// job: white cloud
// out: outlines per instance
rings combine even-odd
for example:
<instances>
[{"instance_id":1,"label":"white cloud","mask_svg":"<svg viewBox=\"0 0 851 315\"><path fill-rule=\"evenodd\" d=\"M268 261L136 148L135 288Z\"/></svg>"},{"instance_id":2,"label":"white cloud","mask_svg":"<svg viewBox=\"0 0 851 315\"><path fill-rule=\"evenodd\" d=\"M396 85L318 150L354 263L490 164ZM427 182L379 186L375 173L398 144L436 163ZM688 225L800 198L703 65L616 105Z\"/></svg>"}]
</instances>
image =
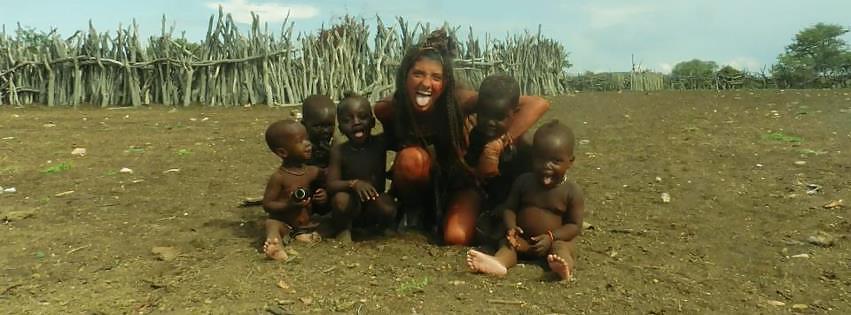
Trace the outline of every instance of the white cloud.
<instances>
[{"instance_id":1,"label":"white cloud","mask_svg":"<svg viewBox=\"0 0 851 315\"><path fill-rule=\"evenodd\" d=\"M724 61L723 65L729 65L737 69L741 70L756 71L760 71L764 63L759 61L754 58L748 57L737 57L725 62Z\"/></svg>"},{"instance_id":2,"label":"white cloud","mask_svg":"<svg viewBox=\"0 0 851 315\"><path fill-rule=\"evenodd\" d=\"M585 11L589 14L588 17L590 20L590 26L597 29L610 27L626 23L646 13L652 12L656 10L655 6L644 4L640 4L620 5L616 7L604 7L593 4L585 7Z\"/></svg>"},{"instance_id":3,"label":"white cloud","mask_svg":"<svg viewBox=\"0 0 851 315\"><path fill-rule=\"evenodd\" d=\"M673 68L673 65L669 63L660 63L658 66L658 71L665 74L670 74Z\"/></svg>"},{"instance_id":4,"label":"white cloud","mask_svg":"<svg viewBox=\"0 0 851 315\"><path fill-rule=\"evenodd\" d=\"M231 14L235 22L244 23L252 23L251 12L257 14L263 22L283 22L289 14L289 19L305 19L314 17L319 14L319 8L309 5L269 3L252 3L245 0L229 0L226 2L208 2L205 6L217 10L220 5L224 12Z\"/></svg>"}]
</instances>

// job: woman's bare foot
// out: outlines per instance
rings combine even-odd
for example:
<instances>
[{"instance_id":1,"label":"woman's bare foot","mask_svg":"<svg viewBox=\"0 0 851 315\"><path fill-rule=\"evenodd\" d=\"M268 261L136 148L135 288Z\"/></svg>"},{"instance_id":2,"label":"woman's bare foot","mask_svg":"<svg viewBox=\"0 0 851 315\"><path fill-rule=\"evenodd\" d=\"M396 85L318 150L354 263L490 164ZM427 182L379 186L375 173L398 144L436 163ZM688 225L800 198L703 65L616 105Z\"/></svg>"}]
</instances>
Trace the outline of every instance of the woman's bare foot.
<instances>
[{"instance_id":1,"label":"woman's bare foot","mask_svg":"<svg viewBox=\"0 0 851 315\"><path fill-rule=\"evenodd\" d=\"M347 244L352 243L351 229L345 229L338 233L336 237L337 240L342 243Z\"/></svg>"},{"instance_id":2,"label":"woman's bare foot","mask_svg":"<svg viewBox=\"0 0 851 315\"><path fill-rule=\"evenodd\" d=\"M278 261L282 261L287 260L288 256L283 247L279 238L270 238L265 241L263 248L264 252L268 258Z\"/></svg>"},{"instance_id":3,"label":"woman's bare foot","mask_svg":"<svg viewBox=\"0 0 851 315\"><path fill-rule=\"evenodd\" d=\"M503 276L507 274L507 268L494 257L475 250L469 250L467 254L467 265L472 272L489 274L487 275Z\"/></svg>"},{"instance_id":4,"label":"woman's bare foot","mask_svg":"<svg viewBox=\"0 0 851 315\"><path fill-rule=\"evenodd\" d=\"M559 276L561 280L565 280L570 279L572 275L569 267L566 261L560 257L554 254L547 255L547 261L550 268L555 273Z\"/></svg>"},{"instance_id":5,"label":"woman's bare foot","mask_svg":"<svg viewBox=\"0 0 851 315\"><path fill-rule=\"evenodd\" d=\"M310 243L314 243L319 242L323 239L322 238L317 232L313 232L309 233L301 234L295 236L294 239L301 242Z\"/></svg>"}]
</instances>

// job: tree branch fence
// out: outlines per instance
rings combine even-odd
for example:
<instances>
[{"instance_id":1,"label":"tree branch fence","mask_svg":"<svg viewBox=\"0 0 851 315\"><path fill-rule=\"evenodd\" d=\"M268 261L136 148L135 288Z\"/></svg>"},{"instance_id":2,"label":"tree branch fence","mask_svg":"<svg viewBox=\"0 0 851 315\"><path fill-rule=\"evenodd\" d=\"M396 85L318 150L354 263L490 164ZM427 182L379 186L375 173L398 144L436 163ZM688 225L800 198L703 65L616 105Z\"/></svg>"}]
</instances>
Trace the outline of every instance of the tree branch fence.
<instances>
[{"instance_id":1,"label":"tree branch fence","mask_svg":"<svg viewBox=\"0 0 851 315\"><path fill-rule=\"evenodd\" d=\"M294 34L292 21L283 23L280 30L273 31L255 15L247 33L240 32L232 17L221 10L210 18L206 38L199 43L189 42L184 36L175 37L164 16L160 35L151 37L143 46L136 22L111 32L98 32L90 24L89 31L79 31L64 40L54 31L47 34L28 32L19 26L13 35L0 30L0 105L44 104L48 106L94 104L102 107L151 104L177 105L238 106L249 104L283 105L296 104L309 95L324 94L336 99L346 91L355 91L374 100L390 94L394 87L395 73L406 49L432 30L428 24L411 24L400 17L390 26L377 17L374 36L364 19L345 17L333 25L313 33ZM524 94L555 95L567 92L567 52L559 42L541 36L540 27L538 32L511 35L502 40L495 40L486 35L482 43L470 28L467 40L460 42L460 57L456 62L457 74L470 88L476 88L485 76L501 71L518 79ZM460 28L445 27L454 35Z\"/></svg>"}]
</instances>

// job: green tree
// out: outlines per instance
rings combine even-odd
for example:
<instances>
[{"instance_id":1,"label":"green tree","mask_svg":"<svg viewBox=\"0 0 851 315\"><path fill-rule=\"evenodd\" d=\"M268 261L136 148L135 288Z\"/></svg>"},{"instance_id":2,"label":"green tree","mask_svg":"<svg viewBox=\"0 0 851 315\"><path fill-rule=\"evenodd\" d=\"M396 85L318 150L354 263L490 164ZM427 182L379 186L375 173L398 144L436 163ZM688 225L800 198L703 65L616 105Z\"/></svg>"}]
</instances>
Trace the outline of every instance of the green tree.
<instances>
[{"instance_id":1,"label":"green tree","mask_svg":"<svg viewBox=\"0 0 851 315\"><path fill-rule=\"evenodd\" d=\"M705 61L697 59L693 59L693 60L677 63L674 67L671 74L674 80L681 82L686 89L697 89L714 88L714 77L715 73L718 69L717 63L713 61Z\"/></svg>"},{"instance_id":2,"label":"green tree","mask_svg":"<svg viewBox=\"0 0 851 315\"><path fill-rule=\"evenodd\" d=\"M797 33L791 44L786 47L785 52L778 55L778 63L772 67L772 74L781 86L788 87L827 87L846 84L851 70L851 52L845 40L840 37L850 31L840 25L819 23Z\"/></svg>"}]
</instances>

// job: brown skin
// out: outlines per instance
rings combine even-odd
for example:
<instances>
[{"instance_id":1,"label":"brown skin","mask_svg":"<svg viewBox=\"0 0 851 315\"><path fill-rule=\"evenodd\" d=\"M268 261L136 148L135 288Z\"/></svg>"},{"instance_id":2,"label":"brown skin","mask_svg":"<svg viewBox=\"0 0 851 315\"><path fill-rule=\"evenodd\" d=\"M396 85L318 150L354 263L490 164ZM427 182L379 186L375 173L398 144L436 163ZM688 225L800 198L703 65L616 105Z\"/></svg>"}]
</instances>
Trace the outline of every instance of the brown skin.
<instances>
[{"instance_id":1,"label":"brown skin","mask_svg":"<svg viewBox=\"0 0 851 315\"><path fill-rule=\"evenodd\" d=\"M316 226L310 220L311 208L314 204L319 205L327 203L327 195L324 189L318 189L313 192L311 197L301 201L296 200L293 193L300 187L309 188L310 184L322 178L322 171L319 167L305 165L305 161L311 157L311 144L307 138L306 128L297 123L293 123L280 126L274 130L268 131L278 138L279 147L274 148L273 152L282 159L282 163L271 176L267 184L263 199L263 208L271 216L266 222L267 239L263 249L269 257L275 259L285 259L281 246L281 238L290 233L291 228L311 228ZM308 240L303 237L298 240Z\"/></svg>"},{"instance_id":2,"label":"brown skin","mask_svg":"<svg viewBox=\"0 0 851 315\"><path fill-rule=\"evenodd\" d=\"M394 130L394 106L412 106L415 117L415 122L425 137L434 134L434 127L446 124L436 120L434 113L434 105L445 89L456 87L443 86L443 69L438 67L439 62L425 58L416 62L408 72L405 87L410 99L408 104L395 104L392 95L376 103L375 108L376 115L382 123L385 131ZM519 99L516 113L507 125L505 134L512 142L518 140L528 129L532 127L549 108L549 102L541 97L521 95ZM456 102L466 116L474 113L478 104L478 92L459 89L455 91ZM422 187L409 187L395 186L399 200L403 200L411 207L426 203L422 198ZM472 240L470 233L462 233L471 227L464 227L456 228L451 226L444 229L444 241L448 244L462 245L469 244ZM494 140L489 144L496 156L500 155L504 147L504 141ZM422 105L417 103L417 95L424 96L428 95L430 99ZM444 223L451 224L455 220L448 220ZM418 212L408 208L408 212ZM473 213L477 213L478 209L472 209Z\"/></svg>"},{"instance_id":3,"label":"brown skin","mask_svg":"<svg viewBox=\"0 0 851 315\"><path fill-rule=\"evenodd\" d=\"M503 150L503 142L496 143L492 142L506 133L508 123L516 111L517 105L511 98L479 98L476 110L476 124L470 136L470 147L468 151L467 162L475 169L477 178L494 182L499 172L501 155L508 152ZM481 205L488 202L481 197L475 189L460 189L453 197L445 215L443 240L448 244L455 245L468 245L474 237L476 223ZM486 185L481 188L493 188ZM488 197L505 197L493 195ZM508 190L504 189L503 194ZM491 191L487 191L490 195Z\"/></svg>"},{"instance_id":4,"label":"brown skin","mask_svg":"<svg viewBox=\"0 0 851 315\"><path fill-rule=\"evenodd\" d=\"M465 158L468 164L476 169L476 174L482 182L482 188L487 198L481 200L482 211L489 211L502 204L508 196L515 179L524 173L531 171L531 154L532 140L529 132L512 144L513 150L503 150L498 157L489 156L484 152L492 148L486 146L505 134L509 124L517 111L516 99L509 97L493 98L480 97L476 112L476 124L470 135L470 147ZM478 216L481 221L476 223L484 234L483 242L493 242L503 237L500 211L493 211L483 216Z\"/></svg>"},{"instance_id":5,"label":"brown skin","mask_svg":"<svg viewBox=\"0 0 851 315\"><path fill-rule=\"evenodd\" d=\"M431 112L435 104L441 95L445 87L443 79L443 66L440 62L425 58L416 62L407 74L406 88L415 112L422 113L427 113ZM418 103L418 98L427 99L423 104Z\"/></svg>"},{"instance_id":6,"label":"brown skin","mask_svg":"<svg viewBox=\"0 0 851 315\"><path fill-rule=\"evenodd\" d=\"M518 253L541 257L547 256L550 267L563 279L568 278L574 264L575 248L575 239L581 232L584 208L584 198L581 189L574 183L563 179L565 174L574 162L573 150L563 138L553 136L540 138L536 135L533 150L533 172L524 174L517 179L504 206L504 223L507 229L505 240L495 255L489 256L473 250L468 253L468 264L472 271L498 275L504 275L508 269L516 265Z\"/></svg>"},{"instance_id":7,"label":"brown skin","mask_svg":"<svg viewBox=\"0 0 851 315\"><path fill-rule=\"evenodd\" d=\"M506 133L511 137L515 142L538 121L547 111L550 105L549 101L539 96L521 95L518 103L516 112L507 124L507 129ZM392 108L396 105L391 95L375 103L375 109L378 119L385 126L393 124ZM455 94L457 103L463 109L465 113L473 113L478 105L478 93L475 91L458 89ZM429 125L433 122L423 122Z\"/></svg>"},{"instance_id":8,"label":"brown skin","mask_svg":"<svg viewBox=\"0 0 851 315\"><path fill-rule=\"evenodd\" d=\"M306 129L310 140L314 147L314 154L312 158L307 160L307 164L314 165L324 168L328 166L330 146L333 137L336 120L335 106L332 100L326 96L320 95L315 95L305 99L302 108L303 116L302 123Z\"/></svg>"},{"instance_id":9,"label":"brown skin","mask_svg":"<svg viewBox=\"0 0 851 315\"><path fill-rule=\"evenodd\" d=\"M385 188L386 145L383 137L370 135L375 123L368 100L358 97L349 97L340 103L339 129L348 138L348 142L333 146L331 153L331 159L328 170L328 190L333 195L332 204L334 221L339 231L338 238L345 242L351 241L351 232L352 222L359 217L367 222L385 226L391 223L396 214L396 206L394 200L384 192Z\"/></svg>"},{"instance_id":10,"label":"brown skin","mask_svg":"<svg viewBox=\"0 0 851 315\"><path fill-rule=\"evenodd\" d=\"M504 98L479 98L476 108L477 124L475 128L488 140L493 140L501 136L506 132L511 120L518 109L516 104L512 101L510 97Z\"/></svg>"}]
</instances>

